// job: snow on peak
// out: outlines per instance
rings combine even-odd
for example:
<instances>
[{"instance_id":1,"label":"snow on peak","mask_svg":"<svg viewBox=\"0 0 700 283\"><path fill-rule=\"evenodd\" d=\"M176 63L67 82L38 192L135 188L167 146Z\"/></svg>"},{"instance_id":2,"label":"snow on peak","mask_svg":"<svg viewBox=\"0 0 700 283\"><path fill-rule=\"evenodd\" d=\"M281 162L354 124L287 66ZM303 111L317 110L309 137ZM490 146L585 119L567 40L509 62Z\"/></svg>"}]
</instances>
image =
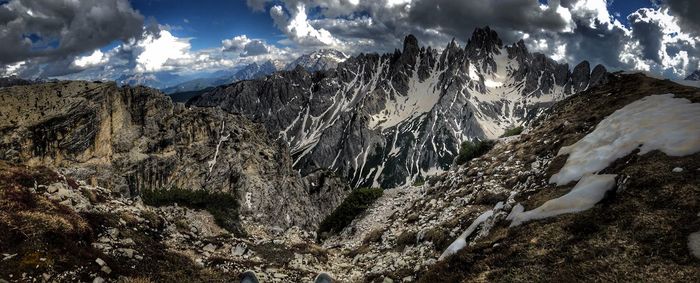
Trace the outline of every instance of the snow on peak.
<instances>
[{"instance_id":1,"label":"snow on peak","mask_svg":"<svg viewBox=\"0 0 700 283\"><path fill-rule=\"evenodd\" d=\"M659 150L671 156L683 156L700 151L700 103L691 103L688 99L674 98L673 94L647 96L616 111L598 124L595 130L571 146L562 147L558 154L562 155L569 154L568 159L561 171L550 178L550 183L556 183L562 185L581 179L584 175L598 172L608 166L617 159L628 155L638 148L640 155L655 150Z\"/></svg>"},{"instance_id":2,"label":"snow on peak","mask_svg":"<svg viewBox=\"0 0 700 283\"><path fill-rule=\"evenodd\" d=\"M347 60L349 56L340 51L332 49L321 49L311 53L303 55L287 65L286 69L292 70L298 66L300 66L310 71L316 71L332 69L336 68L338 64L343 62Z\"/></svg>"}]
</instances>

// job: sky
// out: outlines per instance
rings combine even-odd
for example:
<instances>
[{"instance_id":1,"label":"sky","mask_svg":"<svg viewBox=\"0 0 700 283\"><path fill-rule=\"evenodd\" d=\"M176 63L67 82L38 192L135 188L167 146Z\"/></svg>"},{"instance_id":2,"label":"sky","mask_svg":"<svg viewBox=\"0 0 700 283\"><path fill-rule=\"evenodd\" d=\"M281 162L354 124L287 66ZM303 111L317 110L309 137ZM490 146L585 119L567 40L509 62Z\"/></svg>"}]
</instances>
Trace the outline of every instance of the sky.
<instances>
[{"instance_id":1,"label":"sky","mask_svg":"<svg viewBox=\"0 0 700 283\"><path fill-rule=\"evenodd\" d=\"M453 38L463 45L475 28L489 26L497 31L507 45L523 38L530 51L543 53L558 61L574 65L583 60L604 65L611 70L642 70L673 78L682 78L700 67L700 1L696 0L549 0L229 0L208 0L186 1L162 0L0 0L0 76L16 75L26 78L112 79L125 76L165 73L181 75L205 74L239 68L249 63L270 60L291 61L298 56L323 48L333 48L351 55L373 52L384 53L401 47L404 36L414 34L421 44L442 50Z\"/></svg>"}]
</instances>

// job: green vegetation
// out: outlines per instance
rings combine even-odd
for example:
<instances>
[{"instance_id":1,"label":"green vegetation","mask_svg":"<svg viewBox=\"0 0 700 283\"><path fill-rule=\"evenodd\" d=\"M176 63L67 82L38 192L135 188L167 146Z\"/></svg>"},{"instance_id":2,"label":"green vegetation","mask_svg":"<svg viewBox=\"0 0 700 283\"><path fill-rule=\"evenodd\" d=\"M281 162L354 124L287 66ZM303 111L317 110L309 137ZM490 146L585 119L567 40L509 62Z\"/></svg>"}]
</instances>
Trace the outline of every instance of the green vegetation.
<instances>
[{"instance_id":1,"label":"green vegetation","mask_svg":"<svg viewBox=\"0 0 700 283\"><path fill-rule=\"evenodd\" d=\"M425 184L426 180L422 175L419 175L414 181L412 184L412 186L417 187L421 186Z\"/></svg>"},{"instance_id":2,"label":"green vegetation","mask_svg":"<svg viewBox=\"0 0 700 283\"><path fill-rule=\"evenodd\" d=\"M329 233L336 233L340 231L350 224L354 219L362 213L377 199L382 196L383 192L382 188L360 188L355 190L327 217L322 222L318 230L318 235L323 235Z\"/></svg>"},{"instance_id":3,"label":"green vegetation","mask_svg":"<svg viewBox=\"0 0 700 283\"><path fill-rule=\"evenodd\" d=\"M458 155L455 159L455 164L462 165L469 161L473 159L481 156L485 154L492 149L496 142L488 140L482 141L477 140L473 142L467 141L463 142L460 147L460 151Z\"/></svg>"},{"instance_id":4,"label":"green vegetation","mask_svg":"<svg viewBox=\"0 0 700 283\"><path fill-rule=\"evenodd\" d=\"M202 209L211 213L219 226L235 234L241 235L244 233L240 225L238 212L239 204L236 198L230 194L221 192L212 192L205 190L192 190L178 188L162 189L157 190L149 189L142 191L142 198L145 204L155 206L162 206L176 204L194 209Z\"/></svg>"},{"instance_id":5,"label":"green vegetation","mask_svg":"<svg viewBox=\"0 0 700 283\"><path fill-rule=\"evenodd\" d=\"M505 130L504 135L503 133L500 138L513 136L521 134L524 129L523 126L516 126L518 127L509 128Z\"/></svg>"}]
</instances>

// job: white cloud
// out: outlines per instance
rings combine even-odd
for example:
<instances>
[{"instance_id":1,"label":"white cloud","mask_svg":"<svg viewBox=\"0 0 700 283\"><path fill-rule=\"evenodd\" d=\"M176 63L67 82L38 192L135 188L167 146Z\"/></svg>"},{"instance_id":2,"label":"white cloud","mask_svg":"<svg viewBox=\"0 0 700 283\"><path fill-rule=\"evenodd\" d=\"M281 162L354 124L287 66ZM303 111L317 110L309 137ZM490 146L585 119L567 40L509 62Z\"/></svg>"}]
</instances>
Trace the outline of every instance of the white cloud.
<instances>
[{"instance_id":1,"label":"white cloud","mask_svg":"<svg viewBox=\"0 0 700 283\"><path fill-rule=\"evenodd\" d=\"M234 37L230 39L226 39L222 41L222 45L225 52L226 51L241 52L247 44L251 42L251 38L250 40L246 35L240 35Z\"/></svg>"},{"instance_id":2,"label":"white cloud","mask_svg":"<svg viewBox=\"0 0 700 283\"><path fill-rule=\"evenodd\" d=\"M83 69L95 66L103 65L108 61L104 53L97 49L90 55L80 57L76 57L76 58L73 62L73 66L78 68Z\"/></svg>"},{"instance_id":3,"label":"white cloud","mask_svg":"<svg viewBox=\"0 0 700 283\"><path fill-rule=\"evenodd\" d=\"M608 10L606 0L580 0L575 2L571 7L571 13L575 15L580 19L584 19L591 28L596 28L600 25L607 25L611 24L611 16Z\"/></svg>"},{"instance_id":4,"label":"white cloud","mask_svg":"<svg viewBox=\"0 0 700 283\"><path fill-rule=\"evenodd\" d=\"M161 30L158 37L151 35L146 36L143 40L138 43L139 47L143 48L143 52L141 52L136 59L137 65L135 71L138 72L154 72L169 69L166 63L171 60L191 59L190 49L191 47L188 39L182 39L175 37L167 30Z\"/></svg>"},{"instance_id":5,"label":"white cloud","mask_svg":"<svg viewBox=\"0 0 700 283\"><path fill-rule=\"evenodd\" d=\"M3 71L3 76L10 76L17 75L19 70L24 66L26 62L25 61L21 61L13 64L6 65Z\"/></svg>"},{"instance_id":6,"label":"white cloud","mask_svg":"<svg viewBox=\"0 0 700 283\"><path fill-rule=\"evenodd\" d=\"M273 7L270 12L275 24L282 29L289 37L293 41L302 45L312 45L335 46L340 45L340 42L327 30L322 28L318 29L311 25L306 12L306 5L300 1L291 9L291 17L287 16L282 7L278 5Z\"/></svg>"}]
</instances>

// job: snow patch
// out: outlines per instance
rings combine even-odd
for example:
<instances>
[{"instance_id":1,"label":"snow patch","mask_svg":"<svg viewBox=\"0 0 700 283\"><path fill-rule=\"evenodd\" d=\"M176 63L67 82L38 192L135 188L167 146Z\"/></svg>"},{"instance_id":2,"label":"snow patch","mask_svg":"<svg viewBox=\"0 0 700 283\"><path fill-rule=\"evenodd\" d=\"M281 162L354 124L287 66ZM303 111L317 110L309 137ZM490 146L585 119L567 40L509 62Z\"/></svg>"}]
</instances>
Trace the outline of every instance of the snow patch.
<instances>
[{"instance_id":1,"label":"snow patch","mask_svg":"<svg viewBox=\"0 0 700 283\"><path fill-rule=\"evenodd\" d=\"M550 183L561 185L581 179L584 175L597 172L609 166L612 162L629 154L639 147L640 155L655 150L660 150L670 156L683 156L700 151L700 104L693 104L689 100L681 98L674 98L672 94L649 96L629 104L613 113L598 124L594 131L572 145L561 148L558 155L569 155L566 163L560 172L550 177Z\"/></svg>"},{"instance_id":2,"label":"snow patch","mask_svg":"<svg viewBox=\"0 0 700 283\"><path fill-rule=\"evenodd\" d=\"M604 197L606 192L613 188L615 184L615 174L606 174L602 175L588 175L583 177L570 192L563 196L548 201L538 208L524 212L524 207L519 204L514 207L510 215L505 219L512 220L510 227L517 226L525 222L532 220L542 219L568 213L572 213L584 211L590 209Z\"/></svg>"},{"instance_id":3,"label":"snow patch","mask_svg":"<svg viewBox=\"0 0 700 283\"><path fill-rule=\"evenodd\" d=\"M209 173L211 173L215 164L216 164L220 148L223 142L227 141L230 137L230 133L224 136L223 133L225 129L225 124L223 120L222 122L221 130L220 134L220 138L218 142L214 156L212 160L208 161Z\"/></svg>"},{"instance_id":4,"label":"snow patch","mask_svg":"<svg viewBox=\"0 0 700 283\"><path fill-rule=\"evenodd\" d=\"M483 223L493 216L495 211L502 209L504 205L503 202L498 202L494 208L494 209L486 211L476 218L468 228L442 253L438 260L441 260L457 252L463 248L467 245L466 239Z\"/></svg>"},{"instance_id":5,"label":"snow patch","mask_svg":"<svg viewBox=\"0 0 700 283\"><path fill-rule=\"evenodd\" d=\"M700 259L700 231L696 232L689 235L688 240L688 245L691 252L695 257Z\"/></svg>"}]
</instances>

